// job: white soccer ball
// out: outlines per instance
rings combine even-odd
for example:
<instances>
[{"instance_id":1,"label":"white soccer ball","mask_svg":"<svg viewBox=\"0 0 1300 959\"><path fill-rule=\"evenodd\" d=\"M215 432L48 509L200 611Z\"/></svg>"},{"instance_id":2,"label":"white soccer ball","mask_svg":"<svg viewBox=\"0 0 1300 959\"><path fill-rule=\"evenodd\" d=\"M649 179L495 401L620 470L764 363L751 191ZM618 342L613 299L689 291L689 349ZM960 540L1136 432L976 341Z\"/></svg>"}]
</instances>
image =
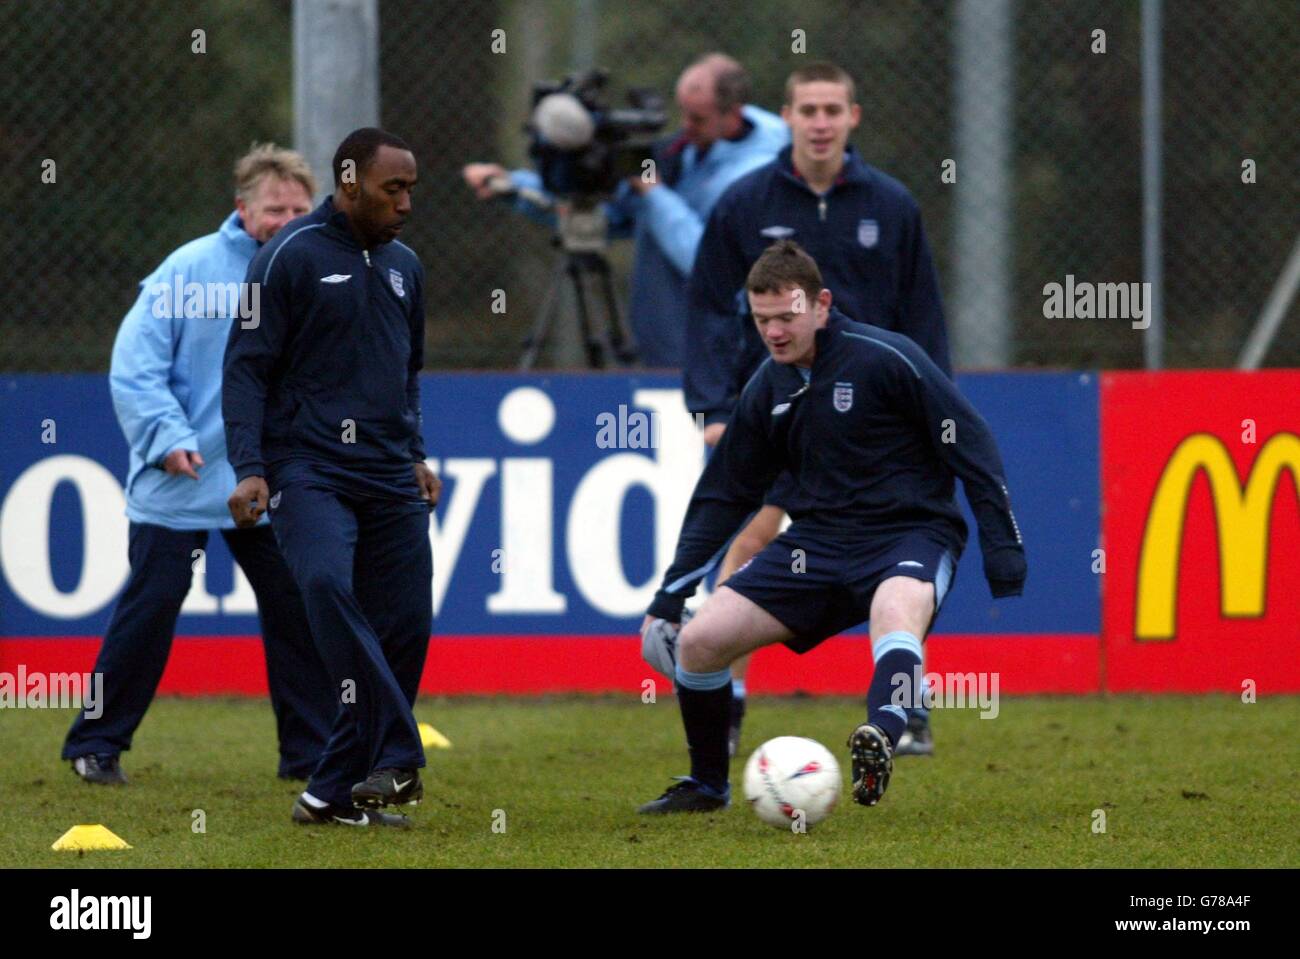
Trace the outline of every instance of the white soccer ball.
<instances>
[{"instance_id":1,"label":"white soccer ball","mask_svg":"<svg viewBox=\"0 0 1300 959\"><path fill-rule=\"evenodd\" d=\"M841 789L841 774L837 761L827 748L815 740L793 736L781 736L763 743L751 756L746 765L743 778L745 798L759 818L770 825L785 829L816 824L827 817L836 805Z\"/></svg>"}]
</instances>

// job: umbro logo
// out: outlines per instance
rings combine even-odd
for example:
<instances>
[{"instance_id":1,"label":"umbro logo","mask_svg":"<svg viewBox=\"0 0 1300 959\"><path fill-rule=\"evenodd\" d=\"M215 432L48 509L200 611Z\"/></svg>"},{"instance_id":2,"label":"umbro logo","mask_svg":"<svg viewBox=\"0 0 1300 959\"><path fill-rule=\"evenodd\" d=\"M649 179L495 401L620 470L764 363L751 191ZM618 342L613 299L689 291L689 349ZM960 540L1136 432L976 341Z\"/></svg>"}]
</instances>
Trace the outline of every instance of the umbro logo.
<instances>
[{"instance_id":1,"label":"umbro logo","mask_svg":"<svg viewBox=\"0 0 1300 959\"><path fill-rule=\"evenodd\" d=\"M901 566L924 568L924 564L920 562L914 561L901 561L896 565Z\"/></svg>"},{"instance_id":2,"label":"umbro logo","mask_svg":"<svg viewBox=\"0 0 1300 959\"><path fill-rule=\"evenodd\" d=\"M330 284L336 284L344 282L351 279L351 275L332 274L321 278L320 282Z\"/></svg>"},{"instance_id":3,"label":"umbro logo","mask_svg":"<svg viewBox=\"0 0 1300 959\"><path fill-rule=\"evenodd\" d=\"M796 233L794 229L786 226L778 225L773 225L762 229L759 235L776 240L782 239L790 236Z\"/></svg>"},{"instance_id":4,"label":"umbro logo","mask_svg":"<svg viewBox=\"0 0 1300 959\"><path fill-rule=\"evenodd\" d=\"M774 407L771 412L771 416L775 417L783 414L789 410L791 405L790 403L781 403Z\"/></svg>"}]
</instances>

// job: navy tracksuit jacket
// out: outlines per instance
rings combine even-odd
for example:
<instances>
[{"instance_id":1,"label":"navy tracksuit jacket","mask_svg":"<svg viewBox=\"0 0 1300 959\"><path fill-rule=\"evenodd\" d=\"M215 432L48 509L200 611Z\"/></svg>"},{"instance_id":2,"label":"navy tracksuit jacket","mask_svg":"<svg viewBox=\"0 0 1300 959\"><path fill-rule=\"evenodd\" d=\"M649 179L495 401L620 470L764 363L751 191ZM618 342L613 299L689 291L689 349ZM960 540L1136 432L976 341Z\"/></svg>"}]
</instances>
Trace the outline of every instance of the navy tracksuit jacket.
<instances>
[{"instance_id":1,"label":"navy tracksuit jacket","mask_svg":"<svg viewBox=\"0 0 1300 959\"><path fill-rule=\"evenodd\" d=\"M932 530L959 557L967 538L966 526L955 501L955 477L960 477L978 524L986 578L995 597L1020 594L1026 573L1023 543L1011 508L1000 456L985 421L920 347L906 336L855 322L832 308L825 328L816 333L816 352L808 384L793 366L766 360L745 387L733 417L696 486L683 523L675 557L649 610L649 614L679 623L682 606L782 470L789 470L795 483L788 505L794 526L833 544L871 536L889 537L920 529Z\"/></svg>"},{"instance_id":2,"label":"navy tracksuit jacket","mask_svg":"<svg viewBox=\"0 0 1300 959\"><path fill-rule=\"evenodd\" d=\"M699 247L690 280L686 362L683 373L685 401L692 414L703 414L705 424L727 421L743 386L767 354L751 318L744 286L749 269L768 246L780 239L794 239L816 260L836 307L854 320L901 333L916 342L947 375L952 372L938 280L917 203L901 183L863 161L850 146L841 176L826 194L818 196L794 169L789 146L772 162L739 179L714 206Z\"/></svg>"},{"instance_id":3,"label":"navy tracksuit jacket","mask_svg":"<svg viewBox=\"0 0 1300 959\"><path fill-rule=\"evenodd\" d=\"M234 322L226 348L222 408L230 460L238 479L261 474L268 480L272 528L302 593L312 632L344 708L307 790L319 799L350 807L350 788L377 768L418 768L425 763L412 708L427 649L432 617L432 565L428 532L429 505L420 499L412 465L425 457L420 427L418 374L423 362L423 270L414 252L397 241L364 249L329 198L312 213L289 223L251 261L247 282L259 284L260 308L255 325Z\"/></svg>"},{"instance_id":4,"label":"navy tracksuit jacket","mask_svg":"<svg viewBox=\"0 0 1300 959\"><path fill-rule=\"evenodd\" d=\"M291 222L262 248L249 266L248 283L260 283L260 316L256 329L233 323L226 350L222 406L230 460L238 481L252 475L291 477L307 467L341 489L399 498L419 496L411 464L425 457L420 425L418 372L422 368L424 327L423 270L414 252L398 241L363 250L329 197L314 212ZM348 420L355 426L354 443L343 439Z\"/></svg>"}]
</instances>

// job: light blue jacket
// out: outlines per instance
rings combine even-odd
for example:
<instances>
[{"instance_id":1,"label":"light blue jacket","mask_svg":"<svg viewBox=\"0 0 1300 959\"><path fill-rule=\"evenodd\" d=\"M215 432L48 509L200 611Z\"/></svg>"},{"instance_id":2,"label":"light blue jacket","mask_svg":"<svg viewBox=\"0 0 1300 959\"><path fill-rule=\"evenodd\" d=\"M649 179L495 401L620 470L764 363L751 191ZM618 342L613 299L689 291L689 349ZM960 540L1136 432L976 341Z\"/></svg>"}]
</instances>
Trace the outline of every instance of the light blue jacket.
<instances>
[{"instance_id":1,"label":"light blue jacket","mask_svg":"<svg viewBox=\"0 0 1300 959\"><path fill-rule=\"evenodd\" d=\"M742 139L716 141L701 161L693 144L681 151L680 173L671 187L658 187L640 197L625 182L605 208L612 238L634 236L636 245L627 312L645 365L655 367L680 367L684 361L687 300L686 284L710 210L730 185L745 174L773 160L789 141L789 128L779 116L752 105L745 105L741 112L752 128ZM515 186L541 191L540 176L533 170L521 169L510 173ZM543 214L521 197L515 207L533 218L553 224L553 216Z\"/></svg>"},{"instance_id":2,"label":"light blue jacket","mask_svg":"<svg viewBox=\"0 0 1300 959\"><path fill-rule=\"evenodd\" d=\"M230 324L239 314L239 301L228 294L243 283L249 263L260 245L245 229L237 213L232 213L215 233L193 240L174 251L140 286L140 294L118 330L112 354L110 384L115 412L131 451L127 487L127 516L133 521L182 530L229 528L234 525L225 503L236 485L233 471L228 462L221 408L223 357ZM178 449L197 450L206 464L197 470L199 480L169 475L160 468L166 455Z\"/></svg>"}]
</instances>

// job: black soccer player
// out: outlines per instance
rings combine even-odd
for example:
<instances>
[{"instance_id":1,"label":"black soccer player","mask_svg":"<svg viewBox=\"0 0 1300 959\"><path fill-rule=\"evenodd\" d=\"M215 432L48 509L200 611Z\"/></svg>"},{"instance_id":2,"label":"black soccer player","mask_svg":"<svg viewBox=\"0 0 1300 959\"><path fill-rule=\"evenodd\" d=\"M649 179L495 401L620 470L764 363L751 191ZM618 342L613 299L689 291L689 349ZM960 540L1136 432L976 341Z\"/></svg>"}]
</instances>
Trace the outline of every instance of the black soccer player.
<instances>
[{"instance_id":1,"label":"black soccer player","mask_svg":"<svg viewBox=\"0 0 1300 959\"><path fill-rule=\"evenodd\" d=\"M228 504L239 527L250 525L268 508L276 538L301 591L311 629L342 706L324 754L292 811L295 822L403 825L406 818L377 812L378 807L416 802L423 795L418 769L426 764L412 708L429 643L432 613L429 513L437 501L440 483L426 464L420 421L418 374L424 358L424 273L416 253L396 240L410 213L417 161L400 137L367 127L344 138L333 159L335 193L310 214L288 224L249 264L248 283L260 285L260 315L232 326L225 354L223 408L229 456L239 482Z\"/></svg>"},{"instance_id":2,"label":"black soccer player","mask_svg":"<svg viewBox=\"0 0 1300 959\"><path fill-rule=\"evenodd\" d=\"M746 384L732 418L693 493L673 560L645 618L679 623L685 601L784 469L791 475L790 526L721 586L682 629L676 645L675 680L690 753L690 774L640 810L649 814L724 808L729 803L728 736L732 661L768 644L783 643L800 653L868 619L875 667L868 694L868 717L849 737L855 801L875 806L888 785L894 748L906 726L903 706L921 692L908 687L921 661L921 646L947 591L968 533L954 498L955 478L960 477L979 526L985 574L995 598L1020 594L1026 573L1023 545L1010 505L1000 457L986 423L921 348L906 336L850 320L834 308L817 265L795 242L784 240L767 250L753 266L745 283L750 309L769 356Z\"/></svg>"}]
</instances>

